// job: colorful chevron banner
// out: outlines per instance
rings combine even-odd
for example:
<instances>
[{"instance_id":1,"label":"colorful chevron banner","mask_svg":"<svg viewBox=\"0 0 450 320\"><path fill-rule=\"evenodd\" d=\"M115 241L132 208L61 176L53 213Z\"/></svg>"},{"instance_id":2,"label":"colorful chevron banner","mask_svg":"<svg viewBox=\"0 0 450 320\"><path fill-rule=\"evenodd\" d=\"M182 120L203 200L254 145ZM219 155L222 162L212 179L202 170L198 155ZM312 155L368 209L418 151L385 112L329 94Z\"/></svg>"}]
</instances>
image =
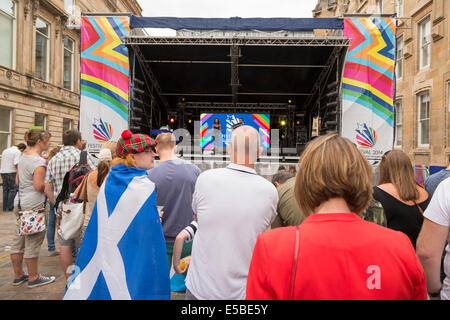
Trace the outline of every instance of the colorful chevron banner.
<instances>
[{"instance_id":1,"label":"colorful chevron banner","mask_svg":"<svg viewBox=\"0 0 450 320\"><path fill-rule=\"evenodd\" d=\"M83 139L87 140L87 150L94 153L99 152L103 142L110 140L117 140L123 130L128 128L129 61L128 56L128 50L123 43L123 37L130 33L129 20L127 16L121 17L117 16L111 17L103 16L99 17L82 17L81 30L81 66L80 87L81 91L80 110L80 129Z\"/></svg>"},{"instance_id":2,"label":"colorful chevron banner","mask_svg":"<svg viewBox=\"0 0 450 320\"><path fill-rule=\"evenodd\" d=\"M416 180L423 188L425 179L429 176L429 167L425 165L415 165L414 168L415 170Z\"/></svg>"},{"instance_id":3,"label":"colorful chevron banner","mask_svg":"<svg viewBox=\"0 0 450 320\"><path fill-rule=\"evenodd\" d=\"M393 148L394 124L394 92L395 42L395 21L390 18L370 17L372 18L344 18L344 33L345 37L351 38L350 46L347 55L342 82L342 135L355 142L363 154L370 160L380 160L383 154Z\"/></svg>"}]
</instances>

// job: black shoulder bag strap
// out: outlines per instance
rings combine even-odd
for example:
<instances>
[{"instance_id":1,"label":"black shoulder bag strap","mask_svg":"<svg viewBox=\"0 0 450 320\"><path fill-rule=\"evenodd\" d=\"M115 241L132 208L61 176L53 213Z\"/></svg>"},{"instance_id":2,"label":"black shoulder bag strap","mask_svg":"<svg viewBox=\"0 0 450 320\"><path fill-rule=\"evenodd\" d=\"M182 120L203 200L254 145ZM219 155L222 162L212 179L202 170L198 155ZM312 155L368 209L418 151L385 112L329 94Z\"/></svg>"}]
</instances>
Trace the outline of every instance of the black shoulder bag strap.
<instances>
[{"instance_id":1,"label":"black shoulder bag strap","mask_svg":"<svg viewBox=\"0 0 450 320\"><path fill-rule=\"evenodd\" d=\"M55 204L54 209L55 207L55 212L57 212L58 206L60 202L65 200L71 195L68 195L69 183L69 178L70 170L65 174L62 187L60 192L55 200Z\"/></svg>"},{"instance_id":2,"label":"black shoulder bag strap","mask_svg":"<svg viewBox=\"0 0 450 320\"><path fill-rule=\"evenodd\" d=\"M81 165L82 164L87 164L87 151L81 151L80 156L79 164Z\"/></svg>"},{"instance_id":3,"label":"black shoulder bag strap","mask_svg":"<svg viewBox=\"0 0 450 320\"><path fill-rule=\"evenodd\" d=\"M414 200L414 203L419 210L422 215L424 214L424 212L422 208L421 208L419 204L417 204Z\"/></svg>"}]
</instances>

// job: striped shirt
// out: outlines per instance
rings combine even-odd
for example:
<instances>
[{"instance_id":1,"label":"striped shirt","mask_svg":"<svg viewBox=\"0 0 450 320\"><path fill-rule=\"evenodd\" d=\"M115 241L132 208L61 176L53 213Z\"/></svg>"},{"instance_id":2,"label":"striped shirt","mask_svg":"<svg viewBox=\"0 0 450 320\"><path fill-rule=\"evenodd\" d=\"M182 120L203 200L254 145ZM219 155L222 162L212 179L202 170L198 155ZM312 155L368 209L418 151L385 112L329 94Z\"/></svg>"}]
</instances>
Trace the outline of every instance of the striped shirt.
<instances>
[{"instance_id":1,"label":"striped shirt","mask_svg":"<svg viewBox=\"0 0 450 320\"><path fill-rule=\"evenodd\" d=\"M192 240L195 235L196 232L198 227L198 223L194 220L188 226L181 231L185 233L189 236L188 237L185 241L186 242Z\"/></svg>"},{"instance_id":2,"label":"striped shirt","mask_svg":"<svg viewBox=\"0 0 450 320\"><path fill-rule=\"evenodd\" d=\"M80 156L81 151L73 146L64 146L50 161L47 166L46 176L45 179L45 183L53 183L54 187L54 193L55 199L61 191L65 174L75 165L79 162ZM91 156L88 153L87 162L88 164L93 170L96 166Z\"/></svg>"}]
</instances>

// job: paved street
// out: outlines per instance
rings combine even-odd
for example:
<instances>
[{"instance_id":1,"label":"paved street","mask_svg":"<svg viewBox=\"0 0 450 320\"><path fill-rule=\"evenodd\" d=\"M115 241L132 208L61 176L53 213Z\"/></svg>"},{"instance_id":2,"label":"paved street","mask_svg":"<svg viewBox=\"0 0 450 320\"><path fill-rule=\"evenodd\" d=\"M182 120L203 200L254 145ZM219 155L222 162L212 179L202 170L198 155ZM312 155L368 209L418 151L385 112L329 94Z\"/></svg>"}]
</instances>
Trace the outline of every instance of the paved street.
<instances>
[{"instance_id":1,"label":"paved street","mask_svg":"<svg viewBox=\"0 0 450 320\"><path fill-rule=\"evenodd\" d=\"M56 276L55 282L45 286L29 289L26 282L16 287L12 286L13 274L12 266L9 253L9 249L15 228L14 214L11 212L4 212L0 210L0 300L59 300L63 297L65 285L65 280L59 262L59 256L48 257L47 252L47 243L45 239L41 249L39 260L39 272L44 275L52 275ZM172 293L172 300L180 300L184 299L184 294ZM24 270L26 273L26 267L24 264Z\"/></svg>"},{"instance_id":2,"label":"paved street","mask_svg":"<svg viewBox=\"0 0 450 320\"><path fill-rule=\"evenodd\" d=\"M59 262L59 256L47 257L47 243L45 239L41 249L39 260L39 272L44 275L52 275L56 276L55 282L45 286L29 289L26 282L16 287L11 285L13 278L13 273L9 249L15 228L15 218L13 212L4 212L0 210L0 300L60 300L63 296L65 285L65 280ZM24 271L27 272L26 267L24 264Z\"/></svg>"}]
</instances>

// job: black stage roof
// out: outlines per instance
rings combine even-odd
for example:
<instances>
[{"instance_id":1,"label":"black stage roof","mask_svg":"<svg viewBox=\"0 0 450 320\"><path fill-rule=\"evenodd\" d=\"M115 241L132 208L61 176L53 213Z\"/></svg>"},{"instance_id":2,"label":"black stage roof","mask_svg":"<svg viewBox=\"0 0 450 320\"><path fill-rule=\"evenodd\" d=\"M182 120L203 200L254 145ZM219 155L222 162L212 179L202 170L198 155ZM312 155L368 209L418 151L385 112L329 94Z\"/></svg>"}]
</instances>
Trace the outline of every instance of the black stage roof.
<instances>
[{"instance_id":1,"label":"black stage roof","mask_svg":"<svg viewBox=\"0 0 450 320\"><path fill-rule=\"evenodd\" d=\"M156 85L156 93L167 108L175 108L183 97L185 102L191 103L202 102L237 103L286 103L290 100L301 109L318 91L318 82L327 81L327 75L332 74L338 64L343 62L350 39L342 37L286 38L268 38L238 37L232 38L134 37L125 38L125 43L136 58L136 77L143 79L151 75Z\"/></svg>"},{"instance_id":2,"label":"black stage roof","mask_svg":"<svg viewBox=\"0 0 450 320\"><path fill-rule=\"evenodd\" d=\"M152 97L151 109L155 110L155 102L159 110L164 113L175 110L181 105L193 107L201 105L204 112L208 105L217 104L226 110L228 106L236 111L246 104L248 113L263 105L270 110L275 110L275 105L285 110L288 102L297 106L297 110L304 110L316 102L328 82L340 79L342 66L350 39L340 36L312 37L314 29L335 29L331 32L335 35L342 34L343 19L335 18L243 18L236 17L227 19L210 18L137 17L132 15L130 21L130 28L170 28L178 30L194 30L191 36L165 37L133 36L125 37L125 43L130 50L131 84L134 89L133 79L141 79L141 88ZM219 36L213 32L199 35L194 33L198 30L252 31L252 36L247 36L246 32L235 32L231 37ZM283 38L270 33L289 30Z\"/></svg>"}]
</instances>

